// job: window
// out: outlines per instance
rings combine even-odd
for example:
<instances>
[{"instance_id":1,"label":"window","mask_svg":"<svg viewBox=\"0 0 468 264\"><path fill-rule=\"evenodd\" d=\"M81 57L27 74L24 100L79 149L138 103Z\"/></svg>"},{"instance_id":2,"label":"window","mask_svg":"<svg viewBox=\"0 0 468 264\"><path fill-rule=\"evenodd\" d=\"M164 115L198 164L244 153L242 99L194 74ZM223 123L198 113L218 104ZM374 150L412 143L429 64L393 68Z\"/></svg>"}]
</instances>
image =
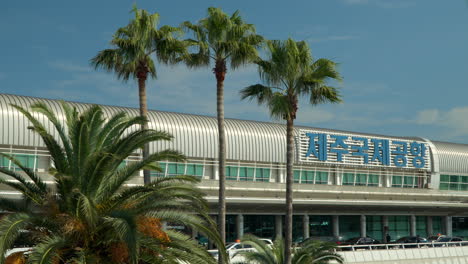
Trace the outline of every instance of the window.
<instances>
[{"instance_id":1,"label":"window","mask_svg":"<svg viewBox=\"0 0 468 264\"><path fill-rule=\"evenodd\" d=\"M255 172L254 168L244 167L240 167L239 170L239 180L242 181L253 181L254 179L254 172Z\"/></svg>"},{"instance_id":2,"label":"window","mask_svg":"<svg viewBox=\"0 0 468 264\"><path fill-rule=\"evenodd\" d=\"M269 182L270 178L270 169L266 168L257 168L256 171L255 179L256 181Z\"/></svg>"},{"instance_id":3,"label":"window","mask_svg":"<svg viewBox=\"0 0 468 264\"><path fill-rule=\"evenodd\" d=\"M354 173L345 173L344 172L343 177L342 185L354 185Z\"/></svg>"},{"instance_id":4,"label":"window","mask_svg":"<svg viewBox=\"0 0 468 264\"><path fill-rule=\"evenodd\" d=\"M328 184L328 172L318 171L316 171L316 175L315 184Z\"/></svg>"},{"instance_id":5,"label":"window","mask_svg":"<svg viewBox=\"0 0 468 264\"><path fill-rule=\"evenodd\" d=\"M228 180L237 180L238 172L238 167L230 166L226 166L225 172L227 181Z\"/></svg>"}]
</instances>

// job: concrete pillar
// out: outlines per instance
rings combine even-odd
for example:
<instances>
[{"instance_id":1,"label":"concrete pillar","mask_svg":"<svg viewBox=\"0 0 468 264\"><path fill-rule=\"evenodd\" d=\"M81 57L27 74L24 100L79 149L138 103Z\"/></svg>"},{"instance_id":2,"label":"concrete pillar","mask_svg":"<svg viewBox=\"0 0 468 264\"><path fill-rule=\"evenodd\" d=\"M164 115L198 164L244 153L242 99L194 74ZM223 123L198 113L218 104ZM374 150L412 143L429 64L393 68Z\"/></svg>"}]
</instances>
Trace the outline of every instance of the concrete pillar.
<instances>
[{"instance_id":1,"label":"concrete pillar","mask_svg":"<svg viewBox=\"0 0 468 264\"><path fill-rule=\"evenodd\" d=\"M416 233L416 217L415 215L411 215L410 218L410 236L414 236L418 235Z\"/></svg>"},{"instance_id":2,"label":"concrete pillar","mask_svg":"<svg viewBox=\"0 0 468 264\"><path fill-rule=\"evenodd\" d=\"M332 218L333 235L333 236L338 237L339 235L339 216L337 215L333 215Z\"/></svg>"},{"instance_id":3,"label":"concrete pillar","mask_svg":"<svg viewBox=\"0 0 468 264\"><path fill-rule=\"evenodd\" d=\"M427 221L426 224L426 229L427 235L428 237L434 235L433 232L433 225L432 216L427 216L426 221Z\"/></svg>"},{"instance_id":4,"label":"concrete pillar","mask_svg":"<svg viewBox=\"0 0 468 264\"><path fill-rule=\"evenodd\" d=\"M286 175L286 171L284 170L279 170L278 177L278 181L279 183L283 183L287 182L285 180L286 176L284 175Z\"/></svg>"},{"instance_id":5,"label":"concrete pillar","mask_svg":"<svg viewBox=\"0 0 468 264\"><path fill-rule=\"evenodd\" d=\"M168 222L164 221L162 223L162 230L165 231L167 230L167 223Z\"/></svg>"},{"instance_id":6,"label":"concrete pillar","mask_svg":"<svg viewBox=\"0 0 468 264\"><path fill-rule=\"evenodd\" d=\"M387 235L389 232L389 225L388 216L382 216L382 221L383 229L382 227L383 233L383 240L385 243L389 243L391 241L387 241Z\"/></svg>"},{"instance_id":7,"label":"concrete pillar","mask_svg":"<svg viewBox=\"0 0 468 264\"><path fill-rule=\"evenodd\" d=\"M238 214L236 220L236 234L238 239L241 239L243 237L244 233L244 218L242 214Z\"/></svg>"},{"instance_id":8,"label":"concrete pillar","mask_svg":"<svg viewBox=\"0 0 468 264\"><path fill-rule=\"evenodd\" d=\"M275 218L275 225L276 235L276 239L282 237L282 229L283 231L282 225L283 227L282 222L282 215L276 215Z\"/></svg>"},{"instance_id":9,"label":"concrete pillar","mask_svg":"<svg viewBox=\"0 0 468 264\"><path fill-rule=\"evenodd\" d=\"M303 218L303 239L305 239L309 238L310 234L310 220L308 215L304 215Z\"/></svg>"},{"instance_id":10,"label":"concrete pillar","mask_svg":"<svg viewBox=\"0 0 468 264\"><path fill-rule=\"evenodd\" d=\"M444 218L445 234L448 236L452 236L452 216L445 216Z\"/></svg>"},{"instance_id":11,"label":"concrete pillar","mask_svg":"<svg viewBox=\"0 0 468 264\"><path fill-rule=\"evenodd\" d=\"M218 165L214 165L213 168L213 179L215 180L219 180L219 167Z\"/></svg>"},{"instance_id":12,"label":"concrete pillar","mask_svg":"<svg viewBox=\"0 0 468 264\"><path fill-rule=\"evenodd\" d=\"M193 229L192 230L192 236L191 234L192 239L196 239L198 235L198 234L197 230Z\"/></svg>"},{"instance_id":13,"label":"concrete pillar","mask_svg":"<svg viewBox=\"0 0 468 264\"><path fill-rule=\"evenodd\" d=\"M367 236L366 231L366 217L365 215L361 215L360 218L360 231L361 237L365 237Z\"/></svg>"}]
</instances>

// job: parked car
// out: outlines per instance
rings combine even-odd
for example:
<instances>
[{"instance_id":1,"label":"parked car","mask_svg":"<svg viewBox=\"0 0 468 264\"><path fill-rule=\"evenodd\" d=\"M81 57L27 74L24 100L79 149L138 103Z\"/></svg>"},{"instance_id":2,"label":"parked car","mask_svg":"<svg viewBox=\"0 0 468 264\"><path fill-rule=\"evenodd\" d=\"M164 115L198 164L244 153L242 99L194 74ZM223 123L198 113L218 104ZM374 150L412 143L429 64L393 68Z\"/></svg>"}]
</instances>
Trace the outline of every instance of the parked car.
<instances>
[{"instance_id":1,"label":"parked car","mask_svg":"<svg viewBox=\"0 0 468 264\"><path fill-rule=\"evenodd\" d=\"M455 246L459 246L463 243L447 243L450 242L462 242L463 240L462 238L458 237L454 237L444 236L435 241L433 241L435 247ZM464 245L468 242L464 242L463 245Z\"/></svg>"},{"instance_id":2,"label":"parked car","mask_svg":"<svg viewBox=\"0 0 468 264\"><path fill-rule=\"evenodd\" d=\"M381 242L373 238L369 237L353 237L355 238L351 238L341 243L340 246L354 246L355 249L368 249L369 247L369 245L377 244L381 244ZM348 247L342 247L342 250L349 250L353 249L351 247L347 248Z\"/></svg>"},{"instance_id":3,"label":"parked car","mask_svg":"<svg viewBox=\"0 0 468 264\"><path fill-rule=\"evenodd\" d=\"M424 243L428 243L428 241L426 238L417 236L406 236L408 237L404 237L400 238L393 243L398 244L411 244ZM412 248L419 247L416 245L406 245L400 247L408 248Z\"/></svg>"},{"instance_id":4,"label":"parked car","mask_svg":"<svg viewBox=\"0 0 468 264\"><path fill-rule=\"evenodd\" d=\"M226 246L226 250L229 255L230 260L234 262L235 262L233 259L234 255L238 252L247 251L251 251L255 250L251 245L243 244L239 242L234 242L232 243L231 243ZM214 249L212 250L208 250L209 253L216 259L218 259L219 253L218 249ZM274 244L273 243L271 239L260 239L270 246Z\"/></svg>"},{"instance_id":5,"label":"parked car","mask_svg":"<svg viewBox=\"0 0 468 264\"><path fill-rule=\"evenodd\" d=\"M441 238L446 237L446 235L443 235L439 234L437 235L431 236L427 238L428 242L433 242L433 241L435 242Z\"/></svg>"}]
</instances>

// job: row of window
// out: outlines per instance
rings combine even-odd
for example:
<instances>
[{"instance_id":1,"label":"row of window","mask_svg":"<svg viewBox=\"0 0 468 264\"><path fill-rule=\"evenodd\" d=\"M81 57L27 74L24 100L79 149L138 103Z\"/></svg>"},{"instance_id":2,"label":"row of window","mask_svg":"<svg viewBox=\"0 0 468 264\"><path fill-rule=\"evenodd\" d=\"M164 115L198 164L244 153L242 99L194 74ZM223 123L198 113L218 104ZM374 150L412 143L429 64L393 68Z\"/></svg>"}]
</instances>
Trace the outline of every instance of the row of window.
<instances>
[{"instance_id":1,"label":"row of window","mask_svg":"<svg viewBox=\"0 0 468 264\"><path fill-rule=\"evenodd\" d=\"M345 185L366 186L378 186L379 184L379 179L380 179L379 175L372 174L354 173L343 173L342 184Z\"/></svg>"},{"instance_id":2,"label":"row of window","mask_svg":"<svg viewBox=\"0 0 468 264\"><path fill-rule=\"evenodd\" d=\"M447 190L464 191L468 191L468 176L456 175L440 175L440 190Z\"/></svg>"},{"instance_id":3,"label":"row of window","mask_svg":"<svg viewBox=\"0 0 468 264\"><path fill-rule=\"evenodd\" d=\"M295 183L316 184L328 184L328 172L320 171L299 170L294 170L294 181Z\"/></svg>"},{"instance_id":4,"label":"row of window","mask_svg":"<svg viewBox=\"0 0 468 264\"><path fill-rule=\"evenodd\" d=\"M255 181L268 182L270 178L270 171L272 171L268 168L262 168L244 167L230 166L226 166L225 173L227 181L228 180L251 181Z\"/></svg>"}]
</instances>

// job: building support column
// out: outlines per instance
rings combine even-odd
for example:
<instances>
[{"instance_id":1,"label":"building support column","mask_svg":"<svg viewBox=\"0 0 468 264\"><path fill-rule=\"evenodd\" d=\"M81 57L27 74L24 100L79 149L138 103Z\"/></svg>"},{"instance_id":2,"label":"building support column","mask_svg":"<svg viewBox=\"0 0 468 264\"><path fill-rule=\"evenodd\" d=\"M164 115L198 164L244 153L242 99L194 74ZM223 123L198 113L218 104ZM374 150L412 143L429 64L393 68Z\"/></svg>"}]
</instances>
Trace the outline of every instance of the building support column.
<instances>
[{"instance_id":1,"label":"building support column","mask_svg":"<svg viewBox=\"0 0 468 264\"><path fill-rule=\"evenodd\" d=\"M410 236L414 236L418 235L416 233L416 217L415 215L411 215L410 218Z\"/></svg>"},{"instance_id":2,"label":"building support column","mask_svg":"<svg viewBox=\"0 0 468 264\"><path fill-rule=\"evenodd\" d=\"M244 218L242 214L238 214L236 218L236 231L237 239L242 239L242 238L244 234Z\"/></svg>"},{"instance_id":3,"label":"building support column","mask_svg":"<svg viewBox=\"0 0 468 264\"><path fill-rule=\"evenodd\" d=\"M339 216L337 215L333 215L332 218L333 235L333 236L338 237L339 235Z\"/></svg>"},{"instance_id":4,"label":"building support column","mask_svg":"<svg viewBox=\"0 0 468 264\"><path fill-rule=\"evenodd\" d=\"M365 237L367 236L366 229L366 217L365 215L361 215L360 218L360 231L361 237Z\"/></svg>"},{"instance_id":5,"label":"building support column","mask_svg":"<svg viewBox=\"0 0 468 264\"><path fill-rule=\"evenodd\" d=\"M385 243L389 243L391 241L387 241L387 234L389 234L389 225L388 216L384 215L383 217L382 215L382 223L383 229L382 227L383 236L383 240Z\"/></svg>"},{"instance_id":6,"label":"building support column","mask_svg":"<svg viewBox=\"0 0 468 264\"><path fill-rule=\"evenodd\" d=\"M275 218L275 225L276 235L276 239L280 238L281 237L282 237L283 230L282 219L282 215L276 215Z\"/></svg>"},{"instance_id":7,"label":"building support column","mask_svg":"<svg viewBox=\"0 0 468 264\"><path fill-rule=\"evenodd\" d=\"M445 235L450 236L452 236L452 216L446 216L444 217Z\"/></svg>"},{"instance_id":8,"label":"building support column","mask_svg":"<svg viewBox=\"0 0 468 264\"><path fill-rule=\"evenodd\" d=\"M304 241L305 239L309 238L310 234L310 220L308 215L304 215L303 218L303 237Z\"/></svg>"},{"instance_id":9,"label":"building support column","mask_svg":"<svg viewBox=\"0 0 468 264\"><path fill-rule=\"evenodd\" d=\"M427 216L426 221L427 221L426 224L426 228L427 236L429 237L433 235L434 235L433 232L433 223L432 216Z\"/></svg>"}]
</instances>

